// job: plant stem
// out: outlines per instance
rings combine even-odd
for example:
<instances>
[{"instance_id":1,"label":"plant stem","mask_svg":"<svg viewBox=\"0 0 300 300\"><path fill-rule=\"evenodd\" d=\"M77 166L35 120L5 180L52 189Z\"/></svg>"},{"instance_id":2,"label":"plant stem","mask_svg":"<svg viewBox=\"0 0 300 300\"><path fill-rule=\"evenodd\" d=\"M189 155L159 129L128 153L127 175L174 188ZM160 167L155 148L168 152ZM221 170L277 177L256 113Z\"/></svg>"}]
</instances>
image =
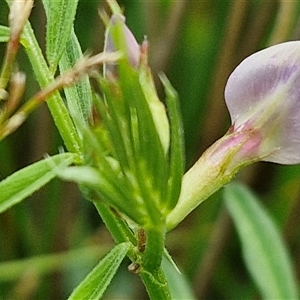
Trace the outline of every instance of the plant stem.
<instances>
[{"instance_id":1,"label":"plant stem","mask_svg":"<svg viewBox=\"0 0 300 300\"><path fill-rule=\"evenodd\" d=\"M160 300L169 300L171 299L171 295L168 286L165 276L161 268L160 267L156 275L154 275L144 270L141 271L140 275L143 282L147 290L150 299L155 300L159 299Z\"/></svg>"},{"instance_id":2,"label":"plant stem","mask_svg":"<svg viewBox=\"0 0 300 300\"><path fill-rule=\"evenodd\" d=\"M150 298L151 299L171 299L167 282L164 273L160 267L164 248L164 243L165 231L163 226L159 227L146 230L146 244L145 253L142 252L142 265L138 273L141 277L144 283ZM108 206L98 201L94 201L94 204L108 229L117 243L126 242L130 241L133 245L137 244L134 236L125 222L118 217ZM137 258L137 254L132 251L129 251L128 256L134 262Z\"/></svg>"},{"instance_id":3,"label":"plant stem","mask_svg":"<svg viewBox=\"0 0 300 300\"><path fill-rule=\"evenodd\" d=\"M164 247L165 231L164 226L159 226L152 228L146 230L146 245L145 250L143 256L143 268L149 272L153 274L158 270L161 264L162 257L164 249Z\"/></svg>"},{"instance_id":4,"label":"plant stem","mask_svg":"<svg viewBox=\"0 0 300 300\"><path fill-rule=\"evenodd\" d=\"M145 230L146 236L146 244L145 251L143 252L141 269L140 271L140 275L144 283L150 298L151 299L171 299L169 288L164 274L161 268L162 257L164 250L165 226L158 226Z\"/></svg>"}]
</instances>

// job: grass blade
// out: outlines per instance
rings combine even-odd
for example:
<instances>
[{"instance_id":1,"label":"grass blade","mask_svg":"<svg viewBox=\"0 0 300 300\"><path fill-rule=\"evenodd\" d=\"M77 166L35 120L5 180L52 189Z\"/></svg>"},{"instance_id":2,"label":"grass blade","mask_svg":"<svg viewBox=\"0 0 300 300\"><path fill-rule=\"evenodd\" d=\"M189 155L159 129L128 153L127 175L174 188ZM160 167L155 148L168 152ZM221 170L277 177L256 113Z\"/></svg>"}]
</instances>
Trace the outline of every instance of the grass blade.
<instances>
[{"instance_id":1,"label":"grass blade","mask_svg":"<svg viewBox=\"0 0 300 300\"><path fill-rule=\"evenodd\" d=\"M247 267L250 273L257 285L264 299L298 299L297 289L295 279L293 274L291 262L286 248L275 225L256 197L242 185L236 183L232 183L225 188L224 194L226 205L233 219L241 241L244 258Z\"/></svg>"}]
</instances>

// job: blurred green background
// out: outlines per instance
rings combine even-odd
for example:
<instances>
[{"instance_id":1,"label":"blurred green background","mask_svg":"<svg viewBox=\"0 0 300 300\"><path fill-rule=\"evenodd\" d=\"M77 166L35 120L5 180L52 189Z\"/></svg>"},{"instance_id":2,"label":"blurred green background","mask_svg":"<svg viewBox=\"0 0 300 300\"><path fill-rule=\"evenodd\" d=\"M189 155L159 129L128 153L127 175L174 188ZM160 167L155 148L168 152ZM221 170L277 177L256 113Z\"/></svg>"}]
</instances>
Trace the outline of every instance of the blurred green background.
<instances>
[{"instance_id":1,"label":"blurred green background","mask_svg":"<svg viewBox=\"0 0 300 300\"><path fill-rule=\"evenodd\" d=\"M226 132L230 124L229 116L224 103L223 93L227 78L237 64L250 54L272 44L300 38L300 1L237 0L225 1L219 0L145 1L128 0L119 2L124 9L128 24L140 43L146 35L150 44L150 62L154 74L165 72L179 94L185 131L186 167L190 167L205 149ZM81 197L76 185L55 180L44 188L0 216L0 299L65 299L76 285L105 253L112 247L113 243L92 204ZM244 266L238 238L223 204L221 193L219 192L198 207L181 225L167 235L167 247L192 286L198 299L258 299L259 294ZM258 163L242 171L238 177L257 193L279 227L291 253L296 274L300 277L300 166L280 166L268 163ZM0 143L0 180L17 170L42 158L46 153L53 154L63 145L45 104L38 108L21 128ZM103 46L104 28L98 16L98 10L106 7L104 1L94 0L80 0L74 28L84 51L101 52ZM106 299L148 299L138 277L129 273L125 268L130 262L126 261L106 294ZM44 49L45 17L41 1L36 2L30 19L42 49ZM25 53L21 50L18 56L18 67L27 73L26 99L36 91L38 87ZM0 24L6 25L8 10L4 0L0 0ZM0 62L6 46L0 43ZM157 79L157 87L163 99L162 87Z\"/></svg>"}]
</instances>

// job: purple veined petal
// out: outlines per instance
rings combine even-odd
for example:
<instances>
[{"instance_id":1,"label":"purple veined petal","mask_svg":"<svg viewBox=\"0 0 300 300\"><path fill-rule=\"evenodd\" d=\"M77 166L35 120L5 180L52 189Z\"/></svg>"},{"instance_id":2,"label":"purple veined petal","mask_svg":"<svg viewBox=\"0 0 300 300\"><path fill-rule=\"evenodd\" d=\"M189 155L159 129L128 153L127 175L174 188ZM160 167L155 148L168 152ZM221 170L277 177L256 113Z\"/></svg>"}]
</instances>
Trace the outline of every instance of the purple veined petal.
<instances>
[{"instance_id":1,"label":"purple veined petal","mask_svg":"<svg viewBox=\"0 0 300 300\"><path fill-rule=\"evenodd\" d=\"M293 41L280 44L267 48L252 55L247 58L233 71L228 80L225 90L225 99L231 118L234 131L240 131L255 128L260 130L264 140L261 148L262 160L285 164L291 164L300 163L300 41Z\"/></svg>"}]
</instances>

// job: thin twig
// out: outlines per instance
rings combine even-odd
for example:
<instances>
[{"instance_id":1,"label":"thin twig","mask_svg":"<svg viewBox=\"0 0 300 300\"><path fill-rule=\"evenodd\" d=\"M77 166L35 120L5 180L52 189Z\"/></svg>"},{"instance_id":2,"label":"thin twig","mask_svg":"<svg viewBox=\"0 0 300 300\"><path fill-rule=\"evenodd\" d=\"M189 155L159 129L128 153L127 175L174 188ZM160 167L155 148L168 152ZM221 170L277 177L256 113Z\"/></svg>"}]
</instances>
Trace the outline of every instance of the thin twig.
<instances>
[{"instance_id":1,"label":"thin twig","mask_svg":"<svg viewBox=\"0 0 300 300\"><path fill-rule=\"evenodd\" d=\"M123 56L117 52L112 52L110 53L101 53L91 57L84 57L76 63L74 67L69 71L59 76L50 84L43 89L38 92L30 99L9 119L0 127L0 140L10 134L18 128L26 119L28 115L42 103L45 101L55 92L71 85L73 85L80 81L83 76L90 73L97 65L105 63L114 62Z\"/></svg>"},{"instance_id":2,"label":"thin twig","mask_svg":"<svg viewBox=\"0 0 300 300\"><path fill-rule=\"evenodd\" d=\"M12 72L16 56L18 52L20 44L20 39L23 28L29 17L33 4L33 0L13 0L10 6L9 20L10 30L10 36L9 40L7 44L6 51L4 56L2 68L0 74L0 95L3 94L2 90L5 90ZM0 97L0 101L2 100Z\"/></svg>"}]
</instances>

